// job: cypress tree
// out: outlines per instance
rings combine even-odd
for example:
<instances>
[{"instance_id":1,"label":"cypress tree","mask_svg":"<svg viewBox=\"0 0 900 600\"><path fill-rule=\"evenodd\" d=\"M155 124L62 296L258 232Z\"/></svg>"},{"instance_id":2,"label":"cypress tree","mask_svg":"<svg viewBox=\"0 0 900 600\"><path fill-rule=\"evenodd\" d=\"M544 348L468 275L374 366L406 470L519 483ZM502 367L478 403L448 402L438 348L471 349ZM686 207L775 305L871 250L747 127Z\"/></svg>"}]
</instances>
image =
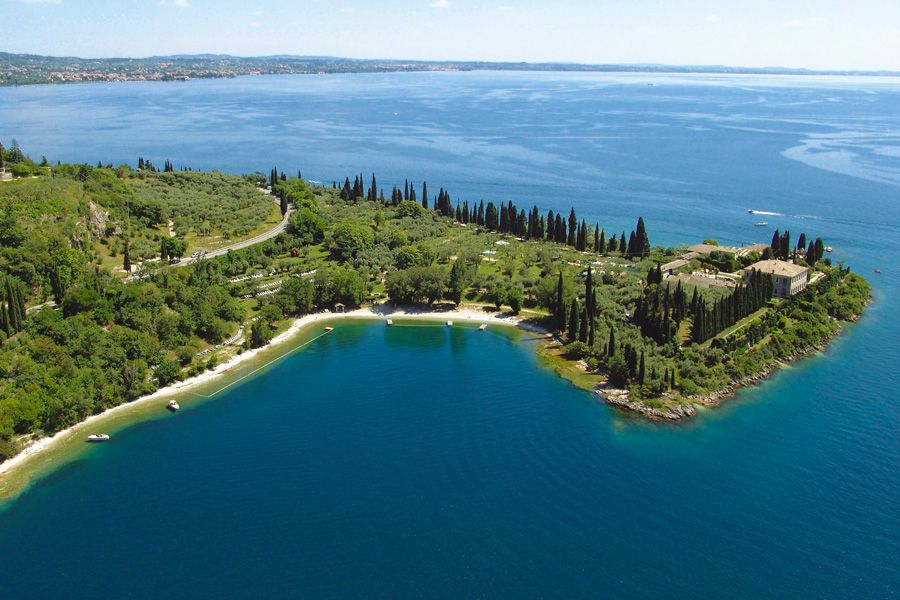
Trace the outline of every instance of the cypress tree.
<instances>
[{"instance_id":1,"label":"cypress tree","mask_svg":"<svg viewBox=\"0 0 900 600\"><path fill-rule=\"evenodd\" d=\"M428 201L427 182L423 180L422 197L422 204L423 208L427 209L428 207Z\"/></svg>"},{"instance_id":2,"label":"cypress tree","mask_svg":"<svg viewBox=\"0 0 900 600\"><path fill-rule=\"evenodd\" d=\"M123 268L126 272L130 272L131 270L130 251L130 247L129 242L126 238L125 242L123 256Z\"/></svg>"},{"instance_id":3,"label":"cypress tree","mask_svg":"<svg viewBox=\"0 0 900 600\"><path fill-rule=\"evenodd\" d=\"M636 241L635 254L645 257L649 255L650 247L649 239L646 230L645 224L643 218L639 217L636 228L635 235Z\"/></svg>"},{"instance_id":4,"label":"cypress tree","mask_svg":"<svg viewBox=\"0 0 900 600\"><path fill-rule=\"evenodd\" d=\"M553 210L548 210L547 218L546 241L555 241L555 225L556 221Z\"/></svg>"},{"instance_id":5,"label":"cypress tree","mask_svg":"<svg viewBox=\"0 0 900 600\"><path fill-rule=\"evenodd\" d=\"M405 185L404 189L403 200L409 200L409 190L410 188L408 180L405 180Z\"/></svg>"},{"instance_id":6,"label":"cypress tree","mask_svg":"<svg viewBox=\"0 0 900 600\"><path fill-rule=\"evenodd\" d=\"M560 331L564 329L566 321L565 318L564 293L563 273L560 269L557 287L556 306L556 311L557 327Z\"/></svg>"},{"instance_id":7,"label":"cypress tree","mask_svg":"<svg viewBox=\"0 0 900 600\"><path fill-rule=\"evenodd\" d=\"M601 244L599 224L595 224L594 231L594 252L599 254L602 250L602 246Z\"/></svg>"},{"instance_id":8,"label":"cypress tree","mask_svg":"<svg viewBox=\"0 0 900 600\"><path fill-rule=\"evenodd\" d=\"M579 329L579 320L577 299L573 298L570 305L570 310L568 328L568 338L571 343L577 339L578 339Z\"/></svg>"},{"instance_id":9,"label":"cypress tree","mask_svg":"<svg viewBox=\"0 0 900 600\"><path fill-rule=\"evenodd\" d=\"M571 246L575 246L576 242L578 222L575 213L574 208L571 208L568 220L568 235L566 241L567 245Z\"/></svg>"},{"instance_id":10,"label":"cypress tree","mask_svg":"<svg viewBox=\"0 0 900 600\"><path fill-rule=\"evenodd\" d=\"M579 341L586 343L588 335L588 319L586 314L586 310L582 310L581 317L579 325L578 336Z\"/></svg>"},{"instance_id":11,"label":"cypress tree","mask_svg":"<svg viewBox=\"0 0 900 600\"><path fill-rule=\"evenodd\" d=\"M640 356L639 369L638 368L639 377L639 381L642 386L645 382L645 353L642 349Z\"/></svg>"},{"instance_id":12,"label":"cypress tree","mask_svg":"<svg viewBox=\"0 0 900 600\"><path fill-rule=\"evenodd\" d=\"M627 252L627 247L625 235L624 231L623 231L619 240L619 252L624 256Z\"/></svg>"},{"instance_id":13,"label":"cypress tree","mask_svg":"<svg viewBox=\"0 0 900 600\"><path fill-rule=\"evenodd\" d=\"M600 236L598 246L598 253L606 253L606 245L605 232L601 228L600 232Z\"/></svg>"},{"instance_id":14,"label":"cypress tree","mask_svg":"<svg viewBox=\"0 0 900 600\"><path fill-rule=\"evenodd\" d=\"M607 346L607 356L612 357L615 353L615 338L614 329L611 325L610 329L609 338Z\"/></svg>"}]
</instances>

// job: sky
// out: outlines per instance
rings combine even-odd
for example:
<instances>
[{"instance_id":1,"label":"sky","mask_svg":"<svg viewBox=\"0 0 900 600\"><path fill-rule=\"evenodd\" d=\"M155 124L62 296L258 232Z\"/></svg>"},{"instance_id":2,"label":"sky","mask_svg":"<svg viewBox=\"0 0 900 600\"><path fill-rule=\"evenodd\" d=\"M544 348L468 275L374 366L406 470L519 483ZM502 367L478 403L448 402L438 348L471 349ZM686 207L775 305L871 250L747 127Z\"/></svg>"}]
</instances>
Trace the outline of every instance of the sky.
<instances>
[{"instance_id":1,"label":"sky","mask_svg":"<svg viewBox=\"0 0 900 600\"><path fill-rule=\"evenodd\" d=\"M198 53L221 53L245 56L285 54L397 59L609 63L657 63L677 65L781 66L820 69L900 70L900 0L467 0L0 0L0 51L88 57L143 56Z\"/></svg>"}]
</instances>

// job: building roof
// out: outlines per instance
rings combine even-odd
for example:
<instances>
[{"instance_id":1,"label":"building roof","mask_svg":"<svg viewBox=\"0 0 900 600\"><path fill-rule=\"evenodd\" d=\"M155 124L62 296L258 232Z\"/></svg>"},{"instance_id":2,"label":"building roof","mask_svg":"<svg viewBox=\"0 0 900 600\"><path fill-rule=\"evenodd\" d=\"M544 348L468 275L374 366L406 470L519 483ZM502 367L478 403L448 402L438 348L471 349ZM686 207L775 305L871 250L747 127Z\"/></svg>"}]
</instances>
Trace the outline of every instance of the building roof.
<instances>
[{"instance_id":1,"label":"building roof","mask_svg":"<svg viewBox=\"0 0 900 600\"><path fill-rule=\"evenodd\" d=\"M661 271L669 271L677 269L689 264L689 260L682 259L678 259L662 265L661 266Z\"/></svg>"},{"instance_id":2,"label":"building roof","mask_svg":"<svg viewBox=\"0 0 900 600\"><path fill-rule=\"evenodd\" d=\"M748 268L775 275L779 275L789 277L794 277L808 272L808 268L803 266L780 260L764 260L753 264Z\"/></svg>"}]
</instances>

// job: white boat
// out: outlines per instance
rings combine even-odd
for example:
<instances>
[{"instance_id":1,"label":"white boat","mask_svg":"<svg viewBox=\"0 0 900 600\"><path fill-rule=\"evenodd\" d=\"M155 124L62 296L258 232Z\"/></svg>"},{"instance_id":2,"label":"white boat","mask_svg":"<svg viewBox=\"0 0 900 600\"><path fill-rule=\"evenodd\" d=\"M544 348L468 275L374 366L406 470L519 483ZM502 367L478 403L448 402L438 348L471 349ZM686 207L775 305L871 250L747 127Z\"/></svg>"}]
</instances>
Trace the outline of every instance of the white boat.
<instances>
[{"instance_id":1,"label":"white boat","mask_svg":"<svg viewBox=\"0 0 900 600\"><path fill-rule=\"evenodd\" d=\"M171 400L167 405L167 409L173 412L175 412L179 410L180 406L176 400Z\"/></svg>"},{"instance_id":2,"label":"white boat","mask_svg":"<svg viewBox=\"0 0 900 600\"><path fill-rule=\"evenodd\" d=\"M107 434L92 434L87 437L87 441L95 443L108 441L111 437Z\"/></svg>"},{"instance_id":3,"label":"white boat","mask_svg":"<svg viewBox=\"0 0 900 600\"><path fill-rule=\"evenodd\" d=\"M487 326L486 324L481 324L479 328L479 330L483 331L484 330L488 327Z\"/></svg>"},{"instance_id":4,"label":"white boat","mask_svg":"<svg viewBox=\"0 0 900 600\"><path fill-rule=\"evenodd\" d=\"M330 327L325 327L325 330L323 330L327 333L333 331L333 327L332 327L328 326Z\"/></svg>"},{"instance_id":5,"label":"white boat","mask_svg":"<svg viewBox=\"0 0 900 600\"><path fill-rule=\"evenodd\" d=\"M768 226L768 223L766 222L758 222L754 224L757 227L763 227Z\"/></svg>"}]
</instances>

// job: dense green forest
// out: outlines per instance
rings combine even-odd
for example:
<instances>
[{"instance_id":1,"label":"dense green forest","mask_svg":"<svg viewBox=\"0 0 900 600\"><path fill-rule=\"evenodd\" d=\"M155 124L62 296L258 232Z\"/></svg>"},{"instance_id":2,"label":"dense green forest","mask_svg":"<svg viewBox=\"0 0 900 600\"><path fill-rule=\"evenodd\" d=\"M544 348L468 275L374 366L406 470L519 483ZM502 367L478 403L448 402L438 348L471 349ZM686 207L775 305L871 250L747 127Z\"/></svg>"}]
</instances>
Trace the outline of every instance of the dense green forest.
<instances>
[{"instance_id":1,"label":"dense green forest","mask_svg":"<svg viewBox=\"0 0 900 600\"><path fill-rule=\"evenodd\" d=\"M245 348L262 346L293 317L342 304L352 307L388 299L398 304L462 304L515 313L559 333L549 353L579 385L609 380L648 402L679 402L689 395L712 391L759 370L772 359L790 355L827 340L843 321L858 316L870 293L865 281L812 252L821 280L791 301L774 301L768 279L757 276L730 288L700 286L664 278L659 266L682 250L651 247L647 225L639 218L633 231L612 232L578 218L574 210L547 213L506 203L458 201L448 190L405 182L385 193L372 175L317 188L277 170L241 178L214 173L176 172L168 160L162 173L142 158L135 170L128 166L47 165L18 180L0 182L0 427L0 457L12 456L29 435L53 433L96 413L213 366ZM192 248L185 239L250 232L286 211L291 206L289 230L263 242L216 257L171 267L157 257L179 256ZM718 268L725 254L715 252L692 260L681 272ZM10 148L3 150L5 165L27 162ZM808 249L791 247L788 258L803 265ZM740 258L741 267L761 257L756 253ZM782 252L782 235L766 253Z\"/></svg>"}]
</instances>

